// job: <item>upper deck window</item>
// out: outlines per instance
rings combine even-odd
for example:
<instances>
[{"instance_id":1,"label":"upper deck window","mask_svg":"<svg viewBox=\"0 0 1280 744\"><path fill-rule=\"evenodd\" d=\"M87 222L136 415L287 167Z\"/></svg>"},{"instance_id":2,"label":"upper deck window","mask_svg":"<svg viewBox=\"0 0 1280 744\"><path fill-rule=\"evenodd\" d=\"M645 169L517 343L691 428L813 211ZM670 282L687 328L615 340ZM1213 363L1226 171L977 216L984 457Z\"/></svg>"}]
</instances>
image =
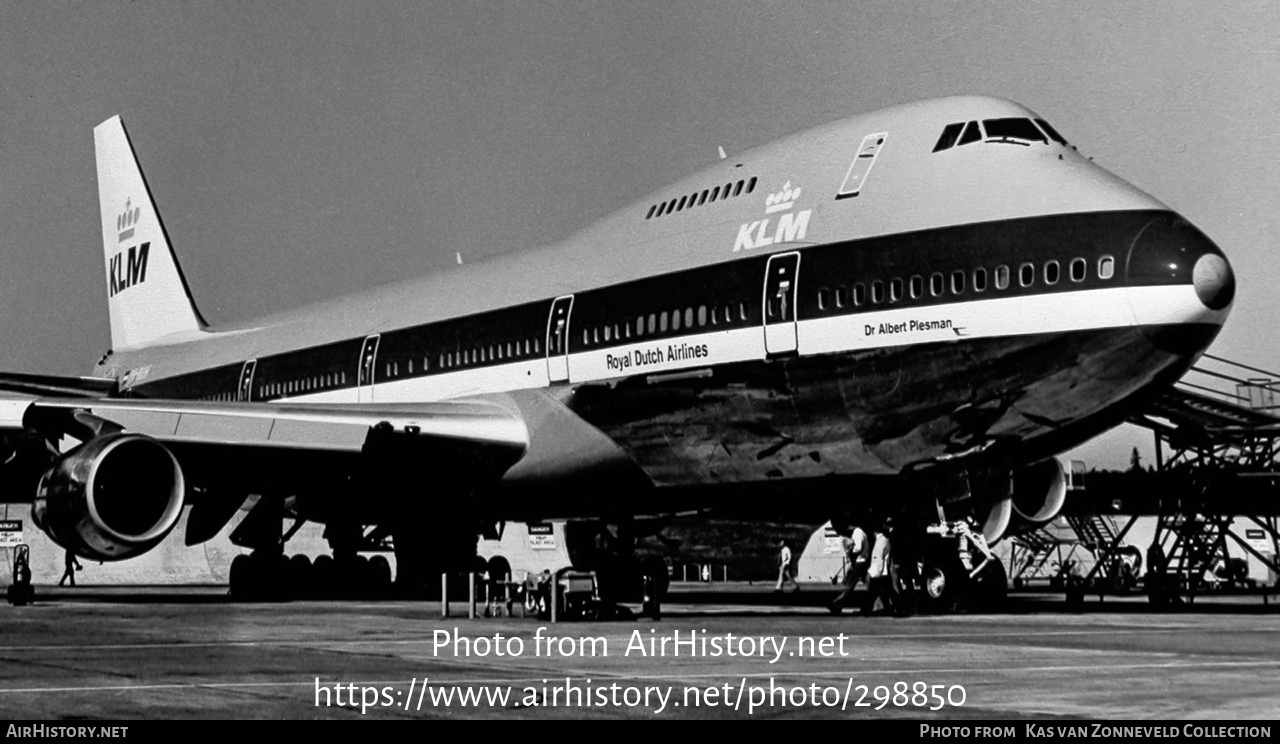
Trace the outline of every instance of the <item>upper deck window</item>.
<instances>
[{"instance_id":1,"label":"upper deck window","mask_svg":"<svg viewBox=\"0 0 1280 744\"><path fill-rule=\"evenodd\" d=\"M1046 136L1027 118L1000 118L998 119L985 119L982 123L987 135L987 142L994 142L1012 144L1021 144L1027 147L1029 142L1039 142L1047 144Z\"/></svg>"}]
</instances>

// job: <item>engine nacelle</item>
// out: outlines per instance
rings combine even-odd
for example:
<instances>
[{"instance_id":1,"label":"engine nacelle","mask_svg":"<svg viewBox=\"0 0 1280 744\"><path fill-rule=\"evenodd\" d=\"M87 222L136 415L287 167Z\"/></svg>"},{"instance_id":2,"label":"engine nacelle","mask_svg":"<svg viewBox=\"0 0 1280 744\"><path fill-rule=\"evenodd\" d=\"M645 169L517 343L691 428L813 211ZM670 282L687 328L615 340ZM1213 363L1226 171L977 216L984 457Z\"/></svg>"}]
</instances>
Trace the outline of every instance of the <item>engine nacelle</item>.
<instances>
[{"instance_id":1,"label":"engine nacelle","mask_svg":"<svg viewBox=\"0 0 1280 744\"><path fill-rule=\"evenodd\" d=\"M1061 462L1056 457L1045 460L1015 471L1013 494L1011 501L1012 517L1007 535L1023 534L1046 524L1058 516L1065 504L1068 489L1066 473Z\"/></svg>"},{"instance_id":2,"label":"engine nacelle","mask_svg":"<svg viewBox=\"0 0 1280 744\"><path fill-rule=\"evenodd\" d=\"M57 543L82 557L103 561L120 560L137 556L155 547L172 529L180 517L185 495L185 483L179 463L162 444L144 435L117 432L94 437L60 458L40 480L32 512L33 521Z\"/></svg>"}]
</instances>

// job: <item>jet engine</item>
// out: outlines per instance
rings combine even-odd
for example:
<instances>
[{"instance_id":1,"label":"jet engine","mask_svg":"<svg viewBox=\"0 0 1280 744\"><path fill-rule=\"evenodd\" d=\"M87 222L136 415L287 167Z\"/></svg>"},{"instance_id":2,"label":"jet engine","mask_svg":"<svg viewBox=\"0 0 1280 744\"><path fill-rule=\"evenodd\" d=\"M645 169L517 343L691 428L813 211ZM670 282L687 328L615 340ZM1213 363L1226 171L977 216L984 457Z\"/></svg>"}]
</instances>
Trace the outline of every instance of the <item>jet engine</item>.
<instances>
[{"instance_id":1,"label":"jet engine","mask_svg":"<svg viewBox=\"0 0 1280 744\"><path fill-rule=\"evenodd\" d=\"M40 480L32 511L33 521L58 544L85 558L103 561L113 561L135 557L155 547L174 527L181 513L185 494L185 483L179 463L162 444L144 435L115 432L94 437L59 458Z\"/></svg>"},{"instance_id":2,"label":"jet engine","mask_svg":"<svg viewBox=\"0 0 1280 744\"><path fill-rule=\"evenodd\" d=\"M1058 516L1065 503L1068 489L1065 471L1060 461L1055 458L1050 458L1015 471L1012 501L1012 517L1007 536L1023 534L1046 524Z\"/></svg>"}]
</instances>

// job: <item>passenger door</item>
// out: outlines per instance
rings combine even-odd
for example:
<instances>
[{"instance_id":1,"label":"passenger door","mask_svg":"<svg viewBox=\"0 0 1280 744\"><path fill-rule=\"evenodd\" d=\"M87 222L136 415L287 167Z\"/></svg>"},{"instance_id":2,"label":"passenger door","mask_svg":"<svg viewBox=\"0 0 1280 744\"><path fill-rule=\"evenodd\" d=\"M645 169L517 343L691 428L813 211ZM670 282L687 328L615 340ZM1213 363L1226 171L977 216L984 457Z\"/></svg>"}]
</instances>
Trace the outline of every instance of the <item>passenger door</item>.
<instances>
[{"instance_id":1,"label":"passenger door","mask_svg":"<svg viewBox=\"0 0 1280 744\"><path fill-rule=\"evenodd\" d=\"M569 323L573 296L564 296L554 300L548 320L546 346L548 366L549 381L553 383L568 381L568 359Z\"/></svg>"},{"instance_id":2,"label":"passenger door","mask_svg":"<svg viewBox=\"0 0 1280 744\"><path fill-rule=\"evenodd\" d=\"M248 360L243 364L238 392L237 401L246 402L253 400L252 389L254 372L256 367L256 360Z\"/></svg>"},{"instance_id":3,"label":"passenger door","mask_svg":"<svg viewBox=\"0 0 1280 744\"><path fill-rule=\"evenodd\" d=\"M365 338L361 350L357 375L357 402L373 402L373 385L375 380L376 358L380 335L375 334Z\"/></svg>"},{"instance_id":4,"label":"passenger door","mask_svg":"<svg viewBox=\"0 0 1280 744\"><path fill-rule=\"evenodd\" d=\"M767 262L763 303L763 311L766 353L770 355L792 353L797 351L797 333L795 303L800 257L798 252L772 255Z\"/></svg>"}]
</instances>

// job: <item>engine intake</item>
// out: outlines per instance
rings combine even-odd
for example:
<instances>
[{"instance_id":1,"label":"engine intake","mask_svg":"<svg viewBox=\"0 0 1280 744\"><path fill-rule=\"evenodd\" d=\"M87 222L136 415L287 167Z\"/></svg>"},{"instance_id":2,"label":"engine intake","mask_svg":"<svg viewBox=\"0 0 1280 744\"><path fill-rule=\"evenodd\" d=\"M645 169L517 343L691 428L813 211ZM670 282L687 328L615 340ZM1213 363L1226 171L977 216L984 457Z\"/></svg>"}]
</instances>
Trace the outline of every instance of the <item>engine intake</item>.
<instances>
[{"instance_id":1,"label":"engine intake","mask_svg":"<svg viewBox=\"0 0 1280 744\"><path fill-rule=\"evenodd\" d=\"M144 435L117 432L94 437L61 457L41 479L32 511L33 521L57 543L83 557L103 561L120 560L137 556L155 547L175 526L181 513L185 494L185 483L179 463L163 445Z\"/></svg>"},{"instance_id":2,"label":"engine intake","mask_svg":"<svg viewBox=\"0 0 1280 744\"><path fill-rule=\"evenodd\" d=\"M1008 534L1021 534L1044 525L1056 518L1065 504L1068 489L1065 471L1061 462L1056 457L1045 460L1015 471L1012 501L1012 518Z\"/></svg>"}]
</instances>

